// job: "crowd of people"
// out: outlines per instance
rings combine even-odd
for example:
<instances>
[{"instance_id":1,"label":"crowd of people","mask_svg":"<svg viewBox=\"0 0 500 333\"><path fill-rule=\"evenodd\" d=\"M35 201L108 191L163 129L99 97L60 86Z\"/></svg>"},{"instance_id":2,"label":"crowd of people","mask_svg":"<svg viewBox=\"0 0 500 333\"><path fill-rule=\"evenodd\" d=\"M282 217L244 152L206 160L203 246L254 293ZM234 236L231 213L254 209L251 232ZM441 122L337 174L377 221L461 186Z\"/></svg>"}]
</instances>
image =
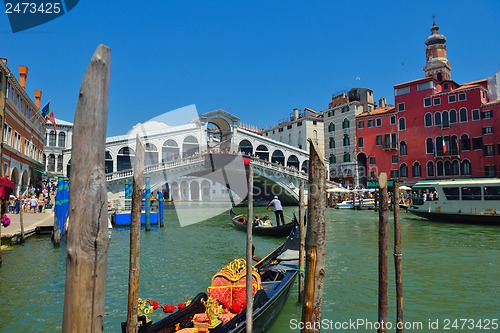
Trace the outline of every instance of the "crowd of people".
<instances>
[{"instance_id":1,"label":"crowd of people","mask_svg":"<svg viewBox=\"0 0 500 333\"><path fill-rule=\"evenodd\" d=\"M9 205L9 213L15 214L19 214L22 210L23 213L40 213L44 212L45 208L53 204L52 199L55 195L56 189L57 187L55 183L51 182L44 182L37 186L30 185L24 193L23 195L16 196L12 195L10 196Z\"/></svg>"}]
</instances>

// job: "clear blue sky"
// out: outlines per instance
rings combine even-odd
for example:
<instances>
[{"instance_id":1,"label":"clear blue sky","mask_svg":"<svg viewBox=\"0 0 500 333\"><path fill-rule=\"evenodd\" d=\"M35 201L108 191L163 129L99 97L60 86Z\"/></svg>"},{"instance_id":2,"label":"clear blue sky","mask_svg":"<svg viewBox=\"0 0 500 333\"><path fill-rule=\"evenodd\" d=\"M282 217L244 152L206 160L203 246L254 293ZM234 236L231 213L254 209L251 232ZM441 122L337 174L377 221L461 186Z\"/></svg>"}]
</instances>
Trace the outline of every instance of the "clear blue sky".
<instances>
[{"instance_id":1,"label":"clear blue sky","mask_svg":"<svg viewBox=\"0 0 500 333\"><path fill-rule=\"evenodd\" d=\"M43 104L50 99L57 118L73 122L79 88L87 65L98 44L106 44L112 49L112 67L109 103L108 136L124 134L134 125L185 105L196 104L199 114L221 108L239 117L242 122L262 128L272 126L280 119L287 117L293 108L311 108L318 111L325 110L333 93L354 87L366 87L374 90L376 100L383 96L393 104L393 85L422 77L425 60L424 41L430 33L433 13L441 32L447 37L448 57L453 67L452 80L462 83L491 76L500 69L499 26L500 0L408 1L228 0L224 1L160 0L141 1L119 0L81 0L74 9L61 17L38 27L18 33L12 33L5 12L0 13L0 57L8 58L8 65L16 75L18 65L29 66L27 90L31 97L35 88L43 91Z\"/></svg>"}]
</instances>

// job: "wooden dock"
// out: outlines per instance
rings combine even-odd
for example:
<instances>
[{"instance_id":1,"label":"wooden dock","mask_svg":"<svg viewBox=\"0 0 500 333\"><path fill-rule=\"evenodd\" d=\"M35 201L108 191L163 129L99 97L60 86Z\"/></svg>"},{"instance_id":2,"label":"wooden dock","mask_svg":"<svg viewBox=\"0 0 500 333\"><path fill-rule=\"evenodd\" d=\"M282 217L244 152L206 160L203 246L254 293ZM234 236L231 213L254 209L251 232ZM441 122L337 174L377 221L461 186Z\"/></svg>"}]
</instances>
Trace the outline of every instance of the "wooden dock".
<instances>
[{"instance_id":1,"label":"wooden dock","mask_svg":"<svg viewBox=\"0 0 500 333\"><path fill-rule=\"evenodd\" d=\"M48 235L52 233L54 221L54 212L45 212L41 213L23 213L24 237L25 239L36 234L44 235ZM10 226L6 227L1 226L1 233L2 245L11 246L19 243L21 237L20 214L7 214L11 220Z\"/></svg>"}]
</instances>

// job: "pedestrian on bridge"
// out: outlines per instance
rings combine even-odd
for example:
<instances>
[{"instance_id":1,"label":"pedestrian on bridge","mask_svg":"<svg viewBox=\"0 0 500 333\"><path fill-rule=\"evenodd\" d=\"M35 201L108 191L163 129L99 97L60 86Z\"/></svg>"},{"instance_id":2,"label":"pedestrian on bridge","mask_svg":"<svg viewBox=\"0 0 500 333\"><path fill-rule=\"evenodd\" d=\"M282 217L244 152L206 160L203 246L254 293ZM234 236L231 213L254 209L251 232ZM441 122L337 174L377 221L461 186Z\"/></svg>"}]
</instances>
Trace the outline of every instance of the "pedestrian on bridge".
<instances>
[{"instance_id":1,"label":"pedestrian on bridge","mask_svg":"<svg viewBox=\"0 0 500 333\"><path fill-rule=\"evenodd\" d=\"M280 226L280 220L282 225L285 225L284 216L283 210L281 202L278 197L279 196L274 196L274 199L267 205L268 209L271 205L274 207L274 214L275 212L277 226Z\"/></svg>"}]
</instances>

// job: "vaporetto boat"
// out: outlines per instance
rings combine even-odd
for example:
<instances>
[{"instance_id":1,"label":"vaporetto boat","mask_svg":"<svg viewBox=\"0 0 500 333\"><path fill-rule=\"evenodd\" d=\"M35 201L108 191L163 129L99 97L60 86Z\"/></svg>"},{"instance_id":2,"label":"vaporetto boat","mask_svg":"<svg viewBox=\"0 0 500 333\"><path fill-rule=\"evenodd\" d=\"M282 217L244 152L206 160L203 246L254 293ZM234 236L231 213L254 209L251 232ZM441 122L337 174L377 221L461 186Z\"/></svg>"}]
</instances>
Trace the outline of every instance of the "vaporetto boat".
<instances>
[{"instance_id":1,"label":"vaporetto boat","mask_svg":"<svg viewBox=\"0 0 500 333\"><path fill-rule=\"evenodd\" d=\"M408 211L414 214L428 219L441 221L460 222L483 224L500 224L500 179L496 178L470 178L468 179L430 180L423 180L416 183L412 189L413 194L412 203L408 209Z\"/></svg>"}]
</instances>

